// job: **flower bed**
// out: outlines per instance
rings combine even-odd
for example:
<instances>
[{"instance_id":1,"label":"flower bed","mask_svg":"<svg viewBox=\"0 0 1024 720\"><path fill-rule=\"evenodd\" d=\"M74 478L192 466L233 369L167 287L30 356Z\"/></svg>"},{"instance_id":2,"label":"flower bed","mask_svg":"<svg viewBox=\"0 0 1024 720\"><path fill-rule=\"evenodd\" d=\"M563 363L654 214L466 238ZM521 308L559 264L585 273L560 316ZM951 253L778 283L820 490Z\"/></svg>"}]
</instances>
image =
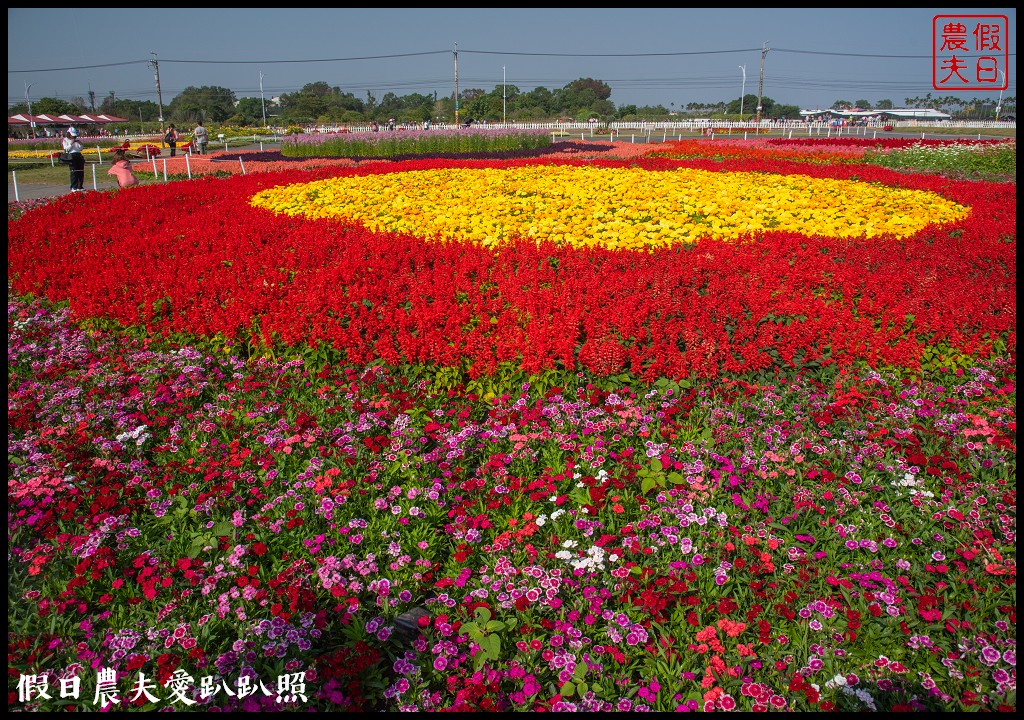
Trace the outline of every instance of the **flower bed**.
<instances>
[{"instance_id":1,"label":"flower bed","mask_svg":"<svg viewBox=\"0 0 1024 720\"><path fill-rule=\"evenodd\" d=\"M549 160L308 161L286 168L267 158L230 162L191 157L193 173L230 167L235 175L60 198L8 214L9 705L18 710L101 709L100 671L127 710L320 711L954 711L1015 709L1015 189L1012 183L970 182L851 163L856 149L730 144L728 153L718 140L674 158L581 159L596 148ZM682 219L705 226L693 237L671 230ZM759 215L780 227L734 230ZM446 236L445 215L457 216L465 232ZM875 234L867 225L902 218L899 225ZM637 246L611 248L610 229ZM82 696L60 697L77 676ZM781 227L803 206L796 227Z\"/></svg>"},{"instance_id":2,"label":"flower bed","mask_svg":"<svg viewBox=\"0 0 1024 720\"><path fill-rule=\"evenodd\" d=\"M110 234L110 218L119 216L117 197L95 198L68 217L59 203L20 219L9 243L9 273L16 290L69 301L77 317L100 317L162 333L191 333L265 345L307 346L312 353L358 364L376 359L468 367L474 376L491 373L504 362L531 372L557 367L613 374L627 370L645 379L755 371L771 367L868 361L919 367L927 348L942 346L971 357L1014 346L1014 262L1015 194L1013 185L959 182L868 167L821 167L795 163L682 161L692 168L878 183L905 191L927 192L972 209L966 217L941 226L929 225L907 237L840 238L827 231L853 222L828 201L812 211L811 233L766 230L640 252L592 248L581 250L557 244L557 213L546 237L521 238L501 252L467 241L431 243L413 235L368 230L358 221L294 217L251 207L252 199L268 189L310 180L444 169L486 169L489 164L424 160L345 169L274 173L144 188L149 211L122 232ZM649 159L630 163L651 173L672 171L680 161ZM710 236L717 221L712 204L696 211ZM645 214L631 220L608 214L607 223L651 223ZM60 250L43 257L34 250L43 243ZM71 233L54 233L57 218ZM619 168L615 163L594 161L593 167ZM188 217L177 214L183 203L192 209Z\"/></svg>"},{"instance_id":3,"label":"flower bed","mask_svg":"<svg viewBox=\"0 0 1024 720\"><path fill-rule=\"evenodd\" d=\"M342 157L361 158L366 157L385 158L410 155L444 155L458 153L497 153L548 148L551 144L551 134L545 130L460 129L422 130L322 134L318 135L297 135L284 139L281 152L286 157Z\"/></svg>"}]
</instances>

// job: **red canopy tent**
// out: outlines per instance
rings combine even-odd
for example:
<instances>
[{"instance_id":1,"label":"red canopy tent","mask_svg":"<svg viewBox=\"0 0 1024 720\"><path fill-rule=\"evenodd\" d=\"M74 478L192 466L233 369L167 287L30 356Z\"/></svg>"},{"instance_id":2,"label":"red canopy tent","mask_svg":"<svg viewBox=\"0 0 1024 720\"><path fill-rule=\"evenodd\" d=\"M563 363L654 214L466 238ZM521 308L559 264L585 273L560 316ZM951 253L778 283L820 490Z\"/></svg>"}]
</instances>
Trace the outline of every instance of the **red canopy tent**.
<instances>
[{"instance_id":1,"label":"red canopy tent","mask_svg":"<svg viewBox=\"0 0 1024 720\"><path fill-rule=\"evenodd\" d=\"M38 115L17 114L8 118L9 125L28 125L34 122L37 125L97 125L122 122L128 122L129 119L102 114L92 115L75 115L65 114L54 116L42 114Z\"/></svg>"},{"instance_id":2,"label":"red canopy tent","mask_svg":"<svg viewBox=\"0 0 1024 720\"><path fill-rule=\"evenodd\" d=\"M31 125L35 127L60 126L103 125L129 121L127 119L103 114L91 115L76 115L64 114L55 116L44 114L34 115L20 114L7 117L9 126L25 127Z\"/></svg>"}]
</instances>

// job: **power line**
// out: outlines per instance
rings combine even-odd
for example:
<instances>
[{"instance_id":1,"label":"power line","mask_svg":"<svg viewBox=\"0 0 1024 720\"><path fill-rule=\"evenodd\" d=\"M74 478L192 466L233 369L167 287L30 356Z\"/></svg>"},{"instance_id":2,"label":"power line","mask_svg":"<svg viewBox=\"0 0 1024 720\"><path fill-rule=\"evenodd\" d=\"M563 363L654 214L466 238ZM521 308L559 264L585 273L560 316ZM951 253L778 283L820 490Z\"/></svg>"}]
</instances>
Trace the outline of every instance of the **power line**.
<instances>
[{"instance_id":1,"label":"power line","mask_svg":"<svg viewBox=\"0 0 1024 720\"><path fill-rule=\"evenodd\" d=\"M221 64L271 64L339 62L411 57L448 53L451 51L427 51L425 52L355 57L341 58L315 59L299 60L247 60L243 61L235 60L226 61L216 60L161 60L165 63L174 63Z\"/></svg>"},{"instance_id":2,"label":"power line","mask_svg":"<svg viewBox=\"0 0 1024 720\"><path fill-rule=\"evenodd\" d=\"M65 71L112 67L148 63L148 60L135 60L116 63L67 67L61 68L54 68L31 70L8 70L9 73L33 73L50 72Z\"/></svg>"},{"instance_id":3,"label":"power line","mask_svg":"<svg viewBox=\"0 0 1024 720\"><path fill-rule=\"evenodd\" d=\"M270 64L338 62L411 57L446 53L451 51L428 51L426 52L340 58L313 59L297 60L247 60L243 61L233 60L228 61L216 60L191 60L169 59L160 60L164 63L203 64ZM9 73L35 73L80 70L130 65L144 63L148 64L151 60L134 60L125 62L102 64L28 70L8 70Z\"/></svg>"},{"instance_id":4,"label":"power line","mask_svg":"<svg viewBox=\"0 0 1024 720\"><path fill-rule=\"evenodd\" d=\"M845 94L860 93L898 94L921 92L922 86L918 81L889 79L847 80L832 78L819 80L773 74L770 78L770 91L824 89ZM692 91L729 90L735 82L733 77L703 74L699 77L621 78L602 81L619 91L639 90ZM758 52L764 48L644 53L547 53L483 50L462 50L470 54L549 57L636 58L711 55ZM332 84L343 87L347 92L437 91L447 86L451 78L406 78L399 80L353 81ZM233 64L259 64L348 62L449 54L449 49L422 52L334 58L294 60L233 60L161 59L163 63L226 65ZM772 48L773 52L807 55L913 60L930 59L930 55L902 55L802 50L787 48ZM512 84L524 92L537 88L557 88L577 78L511 78ZM33 70L9 70L8 73L42 73L149 64L149 59L113 63ZM466 74L462 81L468 86L487 87L494 83L494 78ZM153 92L148 90L132 89L117 91L118 98L148 98ZM302 88L281 86L266 89L276 95L297 92ZM249 97L243 93L255 91L246 87L238 93L240 97ZM167 87L170 94L179 94L183 90ZM8 104L20 102L20 98L9 98Z\"/></svg>"},{"instance_id":5,"label":"power line","mask_svg":"<svg viewBox=\"0 0 1024 720\"><path fill-rule=\"evenodd\" d=\"M603 58L692 56L760 52L761 47L721 50L663 52L649 53L558 53L480 50L463 50L464 54L501 55L527 57L580 57ZM163 59L163 63L200 64L289 64L360 61L448 54L449 50L422 51L421 52L333 58L318 58L290 60L286 59L224 60L192 59ZM771 51L784 53L831 56L888 59L931 59L932 55L917 55L839 52L806 50L773 47ZM53 68L18 70L9 68L8 73L38 73L92 69L148 63L150 60L131 60L123 62ZM1010 53L1011 57L1016 57L1016 53Z\"/></svg>"},{"instance_id":6,"label":"power line","mask_svg":"<svg viewBox=\"0 0 1024 720\"><path fill-rule=\"evenodd\" d=\"M820 51L811 51L790 49L776 48L772 47L771 51L776 52L817 55L870 58L905 59L933 59L933 55L906 55L884 54L851 53Z\"/></svg>"},{"instance_id":7,"label":"power line","mask_svg":"<svg viewBox=\"0 0 1024 720\"><path fill-rule=\"evenodd\" d=\"M760 52L761 48L749 48L746 49L703 51L689 51L662 53L596 53L592 54L572 53L547 53L468 50L463 52L475 54L551 57L596 57L600 58L631 57L659 57L705 55L725 54L747 52Z\"/></svg>"}]
</instances>

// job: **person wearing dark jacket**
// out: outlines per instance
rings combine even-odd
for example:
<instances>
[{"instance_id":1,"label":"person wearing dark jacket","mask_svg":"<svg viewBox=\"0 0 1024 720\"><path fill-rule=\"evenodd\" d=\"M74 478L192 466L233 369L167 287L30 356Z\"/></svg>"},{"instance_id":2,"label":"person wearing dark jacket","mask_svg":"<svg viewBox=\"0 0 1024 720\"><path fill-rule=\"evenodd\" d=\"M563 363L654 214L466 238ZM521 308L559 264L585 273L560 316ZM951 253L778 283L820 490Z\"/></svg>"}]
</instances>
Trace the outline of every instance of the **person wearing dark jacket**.
<instances>
[{"instance_id":1,"label":"person wearing dark jacket","mask_svg":"<svg viewBox=\"0 0 1024 720\"><path fill-rule=\"evenodd\" d=\"M178 138L178 134L173 123L171 123L165 135L164 140L170 148L170 156L176 156L176 149Z\"/></svg>"}]
</instances>

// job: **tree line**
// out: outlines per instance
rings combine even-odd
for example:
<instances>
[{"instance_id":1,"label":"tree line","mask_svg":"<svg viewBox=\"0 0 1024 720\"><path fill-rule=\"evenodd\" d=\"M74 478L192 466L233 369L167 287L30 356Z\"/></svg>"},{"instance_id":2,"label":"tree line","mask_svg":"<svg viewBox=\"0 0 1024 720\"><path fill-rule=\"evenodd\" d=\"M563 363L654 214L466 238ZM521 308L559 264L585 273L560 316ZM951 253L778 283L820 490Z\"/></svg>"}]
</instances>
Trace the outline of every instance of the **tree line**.
<instances>
[{"instance_id":1,"label":"tree line","mask_svg":"<svg viewBox=\"0 0 1024 720\"><path fill-rule=\"evenodd\" d=\"M320 80L306 85L298 91L281 95L276 101L258 97L237 98L231 89L215 86L187 87L163 109L164 121L188 125L197 122L251 126L282 126L316 124L350 124L388 121L421 123L427 120L453 123L456 113L455 96L414 93L400 96L390 91L378 98L368 90L364 99ZM599 120L604 121L659 120L674 116L754 118L759 98L752 93L726 102L688 103L685 107L639 106L633 104L615 105L610 99L612 91L608 83L590 78L579 78L556 90L539 87L525 93L513 84L495 86L491 91L471 88L459 92L458 118L492 122L564 119L575 121ZM101 113L152 124L161 118L157 102L121 99L112 91L96 105L95 92L88 98L74 98L70 101L45 97L31 104L34 114L68 114ZM905 98L903 107L939 109L961 119L992 119L997 105L994 99L934 97L929 93L925 97ZM761 97L761 118L772 119L799 118L800 107ZM836 109L884 110L896 107L890 99L872 102L862 99L853 101L837 100L829 107ZM1002 102L1001 117L1015 113L1015 97L1005 97ZM9 107L10 114L28 112L26 103Z\"/></svg>"}]
</instances>

